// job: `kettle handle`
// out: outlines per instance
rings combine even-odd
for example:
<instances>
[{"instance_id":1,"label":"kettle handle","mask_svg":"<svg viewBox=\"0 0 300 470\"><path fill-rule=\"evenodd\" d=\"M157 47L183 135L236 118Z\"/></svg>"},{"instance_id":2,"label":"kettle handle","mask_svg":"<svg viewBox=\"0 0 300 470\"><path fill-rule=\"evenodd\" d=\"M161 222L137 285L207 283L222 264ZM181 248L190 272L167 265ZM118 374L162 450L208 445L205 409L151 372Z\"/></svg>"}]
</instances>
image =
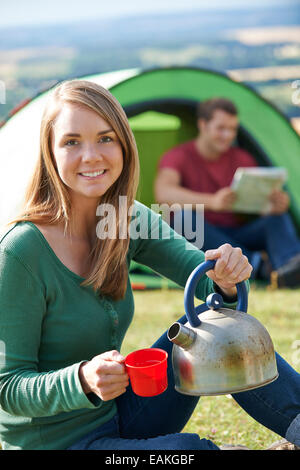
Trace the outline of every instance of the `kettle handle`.
<instances>
[{"instance_id":1,"label":"kettle handle","mask_svg":"<svg viewBox=\"0 0 300 470\"><path fill-rule=\"evenodd\" d=\"M202 312L208 309L208 298L206 299L206 303L199 306L200 307L195 308L194 302L194 298L197 285L201 277L208 271L214 268L216 261L214 260L209 260L202 263L196 267L190 275L186 283L184 294L184 304L187 318L191 326L195 327L199 326L201 322L197 314ZM248 294L246 285L245 280L241 282L236 284L238 301L237 302L237 310L244 312L247 312L248 304ZM212 294L218 297L218 303L221 303L222 297L218 294Z\"/></svg>"}]
</instances>

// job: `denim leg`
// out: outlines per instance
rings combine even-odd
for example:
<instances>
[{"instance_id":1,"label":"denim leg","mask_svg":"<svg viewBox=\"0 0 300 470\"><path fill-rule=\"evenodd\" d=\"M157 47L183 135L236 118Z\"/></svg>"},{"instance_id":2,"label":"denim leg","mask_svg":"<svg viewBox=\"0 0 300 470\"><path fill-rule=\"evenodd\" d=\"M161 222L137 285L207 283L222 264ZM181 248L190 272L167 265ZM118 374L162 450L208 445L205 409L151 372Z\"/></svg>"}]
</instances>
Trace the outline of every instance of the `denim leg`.
<instances>
[{"instance_id":1,"label":"denim leg","mask_svg":"<svg viewBox=\"0 0 300 470\"><path fill-rule=\"evenodd\" d=\"M241 241L237 235L236 229L229 227L217 227L205 221L204 234L204 243L203 247L204 251L217 248L221 245L227 243L234 247L240 247L245 255L250 259L252 254L251 250Z\"/></svg>"},{"instance_id":2,"label":"denim leg","mask_svg":"<svg viewBox=\"0 0 300 470\"><path fill-rule=\"evenodd\" d=\"M200 249L206 250L216 248L225 243L229 243L234 247L240 247L251 263L253 254L263 250L267 252L274 270L282 266L290 259L294 256L300 253L300 242L292 220L288 212L280 215L272 215L259 217L253 221L245 224L240 227L217 227L205 221L204 226L200 228L203 232L203 236L198 235L196 241L192 243ZM188 226L195 227L195 211L186 212L182 211L181 215L177 214L177 218L185 218L185 222ZM185 228L184 223L177 222L177 227ZM196 244L198 239L201 244ZM188 221L190 217L193 221ZM184 236L186 233L180 233Z\"/></svg>"},{"instance_id":3,"label":"denim leg","mask_svg":"<svg viewBox=\"0 0 300 470\"><path fill-rule=\"evenodd\" d=\"M234 246L238 246L238 241L234 237L234 233L230 234L226 232L225 228L212 225L200 217L197 218L197 213L194 211L186 210L179 212L179 211L174 214L174 218L171 222L172 228L198 248L203 250L214 249L227 242ZM197 227L195 226L201 222L201 227ZM192 234L196 234L193 238Z\"/></svg>"},{"instance_id":4,"label":"denim leg","mask_svg":"<svg viewBox=\"0 0 300 470\"><path fill-rule=\"evenodd\" d=\"M268 254L273 268L276 269L283 265L294 256L300 253L300 242L291 218L288 212L280 215L273 215L260 217L252 222L237 229L235 234L236 238L250 250L265 250Z\"/></svg>"},{"instance_id":5,"label":"denim leg","mask_svg":"<svg viewBox=\"0 0 300 470\"><path fill-rule=\"evenodd\" d=\"M135 395L129 385L125 393L116 399L118 410L119 419L120 435L123 439L151 439L157 436L170 435L169 440L177 439L176 434L181 433L180 436L183 436L182 430L190 418L199 400L200 396L192 396L184 395L176 391L174 387L174 380L172 364L172 350L173 344L167 337L167 331L151 346L163 349L168 352L168 387L166 391L159 395L152 397L142 397ZM218 450L218 447L210 441L205 439L200 439L197 434L187 434L183 439L189 441L189 435L191 440L191 445L195 446L196 441L197 449ZM184 323L187 321L184 315L178 322Z\"/></svg>"},{"instance_id":6,"label":"denim leg","mask_svg":"<svg viewBox=\"0 0 300 470\"><path fill-rule=\"evenodd\" d=\"M232 395L236 402L251 416L257 421L269 429L299 446L300 444L300 374L295 371L280 355L276 353L276 357L279 376L276 380L268 385L253 390Z\"/></svg>"},{"instance_id":7,"label":"denim leg","mask_svg":"<svg viewBox=\"0 0 300 470\"><path fill-rule=\"evenodd\" d=\"M87 434L81 439L68 448L68 450L155 450L218 450L218 448L205 439L200 440L199 436L196 434L181 433L169 435L159 436L148 439L128 439L120 437L118 421L118 416L116 415L113 419Z\"/></svg>"},{"instance_id":8,"label":"denim leg","mask_svg":"<svg viewBox=\"0 0 300 470\"><path fill-rule=\"evenodd\" d=\"M201 228L197 230L197 234L194 241L190 237L186 237L190 242L198 248L204 251L217 248L223 244L228 243L235 247L240 247L245 255L247 256L251 264L255 267L254 259L257 260L258 252L254 250L250 250L242 241L238 236L238 228L226 227L221 227L215 226L205 221ZM184 236L188 235L193 229L195 232L196 220L196 215L195 211L183 211L174 215L174 219L171 225L177 232ZM192 227L186 233L186 225ZM201 236L199 232L203 232Z\"/></svg>"},{"instance_id":9,"label":"denim leg","mask_svg":"<svg viewBox=\"0 0 300 470\"><path fill-rule=\"evenodd\" d=\"M181 432L191 416L200 397L184 395L176 391L174 387L174 380L172 362L172 350L173 344L167 337L167 331L152 345L152 347L164 349L168 354L168 387L166 391L159 395L151 397L140 397L133 393L130 384L127 388L127 391L116 399L120 420L120 426L121 434L125 437L138 437L147 438L155 436L159 434L165 434ZM185 316L179 321L186 322Z\"/></svg>"}]
</instances>

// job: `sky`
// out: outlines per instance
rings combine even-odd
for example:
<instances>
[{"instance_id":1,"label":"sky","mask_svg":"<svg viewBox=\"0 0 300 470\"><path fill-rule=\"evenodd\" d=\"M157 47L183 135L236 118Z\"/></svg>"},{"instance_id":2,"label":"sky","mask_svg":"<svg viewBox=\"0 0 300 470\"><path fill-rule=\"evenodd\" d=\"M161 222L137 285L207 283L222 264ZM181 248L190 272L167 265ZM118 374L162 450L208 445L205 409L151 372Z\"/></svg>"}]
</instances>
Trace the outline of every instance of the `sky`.
<instances>
[{"instance_id":1,"label":"sky","mask_svg":"<svg viewBox=\"0 0 300 470\"><path fill-rule=\"evenodd\" d=\"M137 15L149 13L168 13L178 11L189 11L198 9L227 9L251 7L256 8L261 8L265 6L282 5L288 6L290 4L300 3L300 0L199 0L152 0L148 1L142 0L29 0L0 0L0 28L22 25L31 25L53 23L72 22L87 19L103 18L111 17Z\"/></svg>"}]
</instances>

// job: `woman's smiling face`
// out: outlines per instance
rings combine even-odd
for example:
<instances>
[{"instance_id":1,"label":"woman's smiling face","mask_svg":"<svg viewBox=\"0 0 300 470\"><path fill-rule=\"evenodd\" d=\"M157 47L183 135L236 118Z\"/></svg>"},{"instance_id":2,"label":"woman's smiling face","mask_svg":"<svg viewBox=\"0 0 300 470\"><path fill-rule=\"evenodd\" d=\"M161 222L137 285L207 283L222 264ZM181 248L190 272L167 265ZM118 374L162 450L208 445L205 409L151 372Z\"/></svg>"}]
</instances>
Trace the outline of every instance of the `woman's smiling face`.
<instances>
[{"instance_id":1,"label":"woman's smiling face","mask_svg":"<svg viewBox=\"0 0 300 470\"><path fill-rule=\"evenodd\" d=\"M70 103L64 103L54 122L51 138L52 150L60 177L72 194L82 195L82 197L99 199L115 182L121 174L123 167L123 154L120 142L116 134L109 124L95 112L85 107Z\"/></svg>"}]
</instances>

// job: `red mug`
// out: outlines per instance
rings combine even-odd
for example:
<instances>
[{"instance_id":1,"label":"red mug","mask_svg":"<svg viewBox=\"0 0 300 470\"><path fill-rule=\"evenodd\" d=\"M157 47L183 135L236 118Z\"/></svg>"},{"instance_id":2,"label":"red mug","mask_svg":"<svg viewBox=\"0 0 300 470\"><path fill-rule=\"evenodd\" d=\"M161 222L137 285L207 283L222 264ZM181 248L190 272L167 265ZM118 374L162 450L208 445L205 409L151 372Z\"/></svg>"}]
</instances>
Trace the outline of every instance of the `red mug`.
<instances>
[{"instance_id":1,"label":"red mug","mask_svg":"<svg viewBox=\"0 0 300 470\"><path fill-rule=\"evenodd\" d=\"M167 379L167 363L168 353L162 349L156 348L148 348L144 349L138 350L127 355L125 359L125 367L130 379L132 389L135 394L146 397L153 396L163 393L167 388L168 384Z\"/></svg>"}]
</instances>

